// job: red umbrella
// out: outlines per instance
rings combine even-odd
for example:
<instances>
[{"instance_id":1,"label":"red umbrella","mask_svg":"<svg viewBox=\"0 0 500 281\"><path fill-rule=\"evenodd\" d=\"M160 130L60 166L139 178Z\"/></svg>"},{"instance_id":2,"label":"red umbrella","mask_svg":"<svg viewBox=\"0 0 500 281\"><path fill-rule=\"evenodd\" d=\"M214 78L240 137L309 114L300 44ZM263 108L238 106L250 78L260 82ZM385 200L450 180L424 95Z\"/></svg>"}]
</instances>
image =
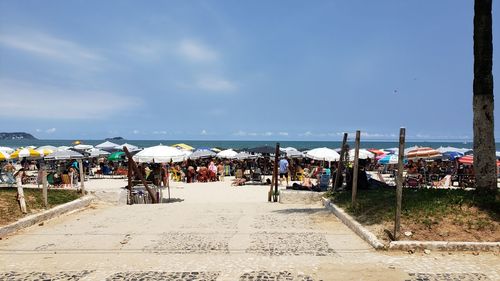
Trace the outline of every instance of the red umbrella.
<instances>
[{"instance_id":1,"label":"red umbrella","mask_svg":"<svg viewBox=\"0 0 500 281\"><path fill-rule=\"evenodd\" d=\"M431 158L440 157L441 155L441 153L435 149L428 147L421 147L416 149L408 151L407 155L406 155L408 159L417 158Z\"/></svg>"},{"instance_id":2,"label":"red umbrella","mask_svg":"<svg viewBox=\"0 0 500 281\"><path fill-rule=\"evenodd\" d=\"M371 149L369 149L367 150L377 155L378 156L386 154L388 152L385 152L385 151L373 148Z\"/></svg>"},{"instance_id":3,"label":"red umbrella","mask_svg":"<svg viewBox=\"0 0 500 281\"><path fill-rule=\"evenodd\" d=\"M458 159L459 162L463 164L469 165L473 165L473 155L468 155L464 156ZM497 167L498 166L500 166L500 162L498 159L496 162Z\"/></svg>"}]
</instances>

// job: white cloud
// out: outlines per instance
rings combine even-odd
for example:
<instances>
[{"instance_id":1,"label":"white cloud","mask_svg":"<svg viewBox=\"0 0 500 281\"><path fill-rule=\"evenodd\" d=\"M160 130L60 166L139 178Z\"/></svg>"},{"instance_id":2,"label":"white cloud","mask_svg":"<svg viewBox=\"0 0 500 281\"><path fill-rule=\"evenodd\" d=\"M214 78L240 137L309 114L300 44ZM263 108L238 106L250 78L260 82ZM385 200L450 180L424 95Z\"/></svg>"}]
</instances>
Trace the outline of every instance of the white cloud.
<instances>
[{"instance_id":1,"label":"white cloud","mask_svg":"<svg viewBox=\"0 0 500 281\"><path fill-rule=\"evenodd\" d=\"M48 134L54 133L56 130L56 128L50 128L44 131Z\"/></svg>"},{"instance_id":2,"label":"white cloud","mask_svg":"<svg viewBox=\"0 0 500 281\"><path fill-rule=\"evenodd\" d=\"M278 135L283 136L289 136L289 133L287 132L279 132Z\"/></svg>"},{"instance_id":3,"label":"white cloud","mask_svg":"<svg viewBox=\"0 0 500 281\"><path fill-rule=\"evenodd\" d=\"M177 51L185 58L191 61L200 62L206 62L215 61L218 56L216 52L207 47L202 44L191 39L183 39L178 45Z\"/></svg>"},{"instance_id":4,"label":"white cloud","mask_svg":"<svg viewBox=\"0 0 500 281\"><path fill-rule=\"evenodd\" d=\"M42 132L42 130L37 128L35 131L38 132Z\"/></svg>"},{"instance_id":5,"label":"white cloud","mask_svg":"<svg viewBox=\"0 0 500 281\"><path fill-rule=\"evenodd\" d=\"M271 136L274 134L271 132L266 132L262 135L267 136Z\"/></svg>"},{"instance_id":6,"label":"white cloud","mask_svg":"<svg viewBox=\"0 0 500 281\"><path fill-rule=\"evenodd\" d=\"M33 84L20 81L5 79L0 79L0 113L0 117L4 117L30 119L99 119L114 115L127 109L135 107L141 104L141 101L135 98L128 97L109 92L101 91L79 90L48 85L38 84Z\"/></svg>"},{"instance_id":7,"label":"white cloud","mask_svg":"<svg viewBox=\"0 0 500 281\"><path fill-rule=\"evenodd\" d=\"M140 132L140 131L136 129L131 132L134 134L139 134Z\"/></svg>"},{"instance_id":8,"label":"white cloud","mask_svg":"<svg viewBox=\"0 0 500 281\"><path fill-rule=\"evenodd\" d=\"M4 33L0 34L0 45L29 53L33 55L47 59L74 65L89 66L93 63L105 60L97 53L74 42L67 40L55 37L51 35L42 33L22 30L16 30L9 33Z\"/></svg>"},{"instance_id":9,"label":"white cloud","mask_svg":"<svg viewBox=\"0 0 500 281\"><path fill-rule=\"evenodd\" d=\"M197 80L196 85L198 88L203 90L215 92L228 92L236 90L236 85L232 82L231 81L219 78L201 78Z\"/></svg>"},{"instance_id":10,"label":"white cloud","mask_svg":"<svg viewBox=\"0 0 500 281\"><path fill-rule=\"evenodd\" d=\"M208 134L206 130L204 128L200 133L200 135L207 135Z\"/></svg>"},{"instance_id":11,"label":"white cloud","mask_svg":"<svg viewBox=\"0 0 500 281\"><path fill-rule=\"evenodd\" d=\"M234 133L232 134L235 136L245 136L248 134L244 131L240 130Z\"/></svg>"}]
</instances>

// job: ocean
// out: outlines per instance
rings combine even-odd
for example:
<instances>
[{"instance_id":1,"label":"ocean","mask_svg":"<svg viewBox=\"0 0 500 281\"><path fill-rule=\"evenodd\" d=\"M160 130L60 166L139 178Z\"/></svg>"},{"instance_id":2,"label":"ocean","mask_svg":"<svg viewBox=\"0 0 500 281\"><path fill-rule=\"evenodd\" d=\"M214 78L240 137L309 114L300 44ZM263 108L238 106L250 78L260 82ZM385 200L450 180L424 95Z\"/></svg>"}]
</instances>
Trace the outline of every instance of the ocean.
<instances>
[{"instance_id":1,"label":"ocean","mask_svg":"<svg viewBox=\"0 0 500 281\"><path fill-rule=\"evenodd\" d=\"M341 141L234 141L223 140L219 141L209 140L123 140L121 141L113 141L118 144L122 144L126 142L143 148L153 146L160 144L166 145L170 145L178 143L184 143L197 148L211 148L215 147L223 149L230 148L241 150L246 148L250 148L267 145L274 146L279 142L281 147L294 147L300 150L304 150L321 147L338 148L341 146ZM0 140L0 146L6 146L14 148L29 146L35 146L37 147L45 145L62 146L72 146L73 140ZM407 141L404 147L419 146L423 146L435 148L442 146L451 146L461 148L472 148L473 142L457 142L435 141ZM360 148L378 148L380 149L398 147L399 142L379 141L361 141ZM80 140L82 144L96 145L105 141L103 140ZM352 141L348 143L351 148L355 147Z\"/></svg>"}]
</instances>

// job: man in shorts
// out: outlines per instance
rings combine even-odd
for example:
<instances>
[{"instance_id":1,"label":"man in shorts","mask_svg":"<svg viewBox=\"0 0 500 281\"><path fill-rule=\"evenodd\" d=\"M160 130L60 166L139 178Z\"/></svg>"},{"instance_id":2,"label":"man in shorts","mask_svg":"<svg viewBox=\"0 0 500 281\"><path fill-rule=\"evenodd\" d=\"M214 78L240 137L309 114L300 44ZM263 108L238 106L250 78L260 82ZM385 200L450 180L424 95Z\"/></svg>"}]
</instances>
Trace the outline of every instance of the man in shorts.
<instances>
[{"instance_id":1,"label":"man in shorts","mask_svg":"<svg viewBox=\"0 0 500 281\"><path fill-rule=\"evenodd\" d=\"M286 184L288 187L288 172L289 164L286 158L284 157L283 156L279 162L279 166L280 180L281 183L283 180L284 177L286 180Z\"/></svg>"}]
</instances>

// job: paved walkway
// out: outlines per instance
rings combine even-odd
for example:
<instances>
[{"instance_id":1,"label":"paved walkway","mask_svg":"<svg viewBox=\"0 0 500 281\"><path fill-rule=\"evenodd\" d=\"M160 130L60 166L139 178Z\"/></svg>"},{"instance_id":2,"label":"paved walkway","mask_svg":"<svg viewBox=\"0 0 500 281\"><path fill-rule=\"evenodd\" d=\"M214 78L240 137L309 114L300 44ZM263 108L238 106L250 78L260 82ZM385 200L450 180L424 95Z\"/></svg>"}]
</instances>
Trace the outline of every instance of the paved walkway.
<instances>
[{"instance_id":1,"label":"paved walkway","mask_svg":"<svg viewBox=\"0 0 500 281\"><path fill-rule=\"evenodd\" d=\"M287 205L266 202L268 186L255 186L231 187L227 183L175 184L171 191L172 198L178 198L175 203L130 206L99 202L82 211L72 213L25 230L0 242L0 280L500 280L500 258L498 254L446 253L416 254L377 252L354 234L332 215L319 205ZM100 196L116 203L120 197L119 187L126 185L124 180L101 180L97 183L91 182L88 187Z\"/></svg>"}]
</instances>

